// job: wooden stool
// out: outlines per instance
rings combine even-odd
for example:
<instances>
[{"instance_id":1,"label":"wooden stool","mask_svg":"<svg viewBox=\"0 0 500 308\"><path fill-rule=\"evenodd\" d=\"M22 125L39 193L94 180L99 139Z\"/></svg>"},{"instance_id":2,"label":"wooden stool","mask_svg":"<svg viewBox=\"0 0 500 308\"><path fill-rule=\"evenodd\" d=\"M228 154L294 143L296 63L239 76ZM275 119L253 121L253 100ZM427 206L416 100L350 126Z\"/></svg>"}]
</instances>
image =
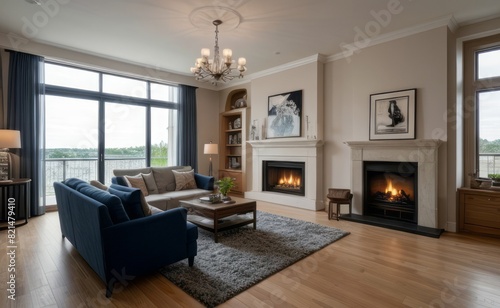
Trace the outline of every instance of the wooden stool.
<instances>
[{"instance_id":1,"label":"wooden stool","mask_svg":"<svg viewBox=\"0 0 500 308\"><path fill-rule=\"evenodd\" d=\"M352 212L352 201L353 195L350 191L350 189L341 189L329 188L327 197L329 200L329 207L328 220L332 219L333 215L333 204L336 204L336 211L335 215L337 220L339 220L340 214L340 204L349 204L349 214L353 213Z\"/></svg>"}]
</instances>

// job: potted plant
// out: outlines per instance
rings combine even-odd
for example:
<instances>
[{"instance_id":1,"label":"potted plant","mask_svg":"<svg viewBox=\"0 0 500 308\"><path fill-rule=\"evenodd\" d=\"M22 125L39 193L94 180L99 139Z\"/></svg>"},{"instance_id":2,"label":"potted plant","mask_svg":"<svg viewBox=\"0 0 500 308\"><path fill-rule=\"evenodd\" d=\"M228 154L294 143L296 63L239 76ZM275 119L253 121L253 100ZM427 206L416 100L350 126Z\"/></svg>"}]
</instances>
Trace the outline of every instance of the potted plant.
<instances>
[{"instance_id":1,"label":"potted plant","mask_svg":"<svg viewBox=\"0 0 500 308\"><path fill-rule=\"evenodd\" d=\"M500 174L488 174L488 177L493 180L493 186L500 186Z\"/></svg>"},{"instance_id":2,"label":"potted plant","mask_svg":"<svg viewBox=\"0 0 500 308\"><path fill-rule=\"evenodd\" d=\"M235 185L235 179L230 177L224 177L216 182L215 184L218 186L220 194L222 195L222 198L221 198L223 201L232 199L228 196L227 195L230 191Z\"/></svg>"}]
</instances>

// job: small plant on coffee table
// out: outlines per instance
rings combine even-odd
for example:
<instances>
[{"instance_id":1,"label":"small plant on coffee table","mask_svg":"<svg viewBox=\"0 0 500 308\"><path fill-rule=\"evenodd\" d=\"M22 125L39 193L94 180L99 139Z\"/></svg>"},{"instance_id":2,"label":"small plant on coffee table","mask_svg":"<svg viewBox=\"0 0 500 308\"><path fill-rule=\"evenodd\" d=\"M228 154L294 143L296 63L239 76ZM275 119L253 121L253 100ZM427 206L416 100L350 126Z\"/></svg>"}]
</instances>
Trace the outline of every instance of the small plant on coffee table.
<instances>
[{"instance_id":1,"label":"small plant on coffee table","mask_svg":"<svg viewBox=\"0 0 500 308\"><path fill-rule=\"evenodd\" d=\"M216 182L215 184L219 187L219 191L222 195L222 198L220 198L224 201L227 200L231 200L231 199L228 195L228 194L230 191L235 185L235 179L230 177L224 177Z\"/></svg>"}]
</instances>

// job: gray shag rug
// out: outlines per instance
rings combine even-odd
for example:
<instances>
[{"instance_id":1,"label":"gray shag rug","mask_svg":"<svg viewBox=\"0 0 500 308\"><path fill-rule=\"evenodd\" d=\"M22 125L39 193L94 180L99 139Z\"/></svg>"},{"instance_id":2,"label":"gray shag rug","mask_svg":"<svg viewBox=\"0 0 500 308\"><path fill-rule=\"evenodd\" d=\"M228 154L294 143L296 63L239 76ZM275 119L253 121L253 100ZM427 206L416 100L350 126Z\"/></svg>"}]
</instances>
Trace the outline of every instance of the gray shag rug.
<instances>
[{"instance_id":1,"label":"gray shag rug","mask_svg":"<svg viewBox=\"0 0 500 308\"><path fill-rule=\"evenodd\" d=\"M213 234L199 228L198 249L193 268L188 266L187 259L165 267L159 271L164 276L197 300L208 307L215 307L277 272L345 236L350 233L342 230L313 223L289 218L268 213L257 211L257 230L250 225L219 234L219 243L214 243Z\"/></svg>"}]
</instances>

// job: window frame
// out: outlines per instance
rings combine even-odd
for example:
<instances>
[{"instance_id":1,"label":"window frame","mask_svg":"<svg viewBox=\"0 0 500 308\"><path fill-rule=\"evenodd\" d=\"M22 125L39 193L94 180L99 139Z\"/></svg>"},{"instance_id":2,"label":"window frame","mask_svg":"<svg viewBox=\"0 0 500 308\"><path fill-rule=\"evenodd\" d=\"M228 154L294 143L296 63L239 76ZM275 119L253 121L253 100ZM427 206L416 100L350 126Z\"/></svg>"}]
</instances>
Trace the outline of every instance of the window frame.
<instances>
[{"instance_id":1,"label":"window frame","mask_svg":"<svg viewBox=\"0 0 500 308\"><path fill-rule=\"evenodd\" d=\"M112 103L141 106L146 108L146 142L145 146L146 166L151 166L151 108L158 108L179 111L179 103L174 101L160 100L151 99L151 83L158 84L174 87L179 91L178 85L166 82L161 82L157 80L151 80L134 77L92 69L55 61L46 60L46 64L57 65L87 71L91 71L99 74L99 91L86 90L77 88L72 88L48 84L44 84L45 88L45 95L82 99L86 99L98 101L99 114L98 125L98 180L103 182L105 178L105 131L104 127L105 123L105 116L104 111L107 103ZM147 82L147 97L143 98L107 93L103 92L103 75L110 75L143 81ZM173 165L177 162L169 162ZM173 160L177 159L174 155Z\"/></svg>"},{"instance_id":2,"label":"window frame","mask_svg":"<svg viewBox=\"0 0 500 308\"><path fill-rule=\"evenodd\" d=\"M462 114L464 126L464 168L465 174L471 175L476 174L479 176L479 127L479 122L478 101L480 93L500 90L500 76L482 78L478 79L478 67L477 63L479 54L489 50L500 50L500 34L477 39L464 42L463 49L464 50L463 57L463 107Z\"/></svg>"}]
</instances>

